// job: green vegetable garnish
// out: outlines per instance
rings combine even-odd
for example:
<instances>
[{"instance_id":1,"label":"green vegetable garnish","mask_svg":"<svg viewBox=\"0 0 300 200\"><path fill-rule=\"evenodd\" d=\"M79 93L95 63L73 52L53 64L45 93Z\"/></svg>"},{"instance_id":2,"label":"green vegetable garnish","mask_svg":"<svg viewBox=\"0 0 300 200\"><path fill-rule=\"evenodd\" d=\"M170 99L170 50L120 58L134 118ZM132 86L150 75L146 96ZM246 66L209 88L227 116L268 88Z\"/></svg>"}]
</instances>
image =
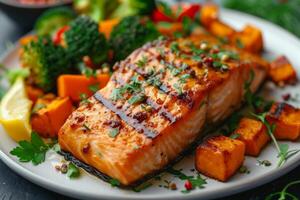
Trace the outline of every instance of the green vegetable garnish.
<instances>
[{"instance_id":1,"label":"green vegetable garnish","mask_svg":"<svg viewBox=\"0 0 300 200\"><path fill-rule=\"evenodd\" d=\"M110 45L114 52L114 60L121 60L125 58L136 49L148 42L157 39L159 35L160 35L155 26L148 18L144 18L137 16L129 16L131 17L126 17L121 20L119 24L114 27L110 37L110 42L109 40Z\"/></svg>"},{"instance_id":2,"label":"green vegetable garnish","mask_svg":"<svg viewBox=\"0 0 300 200\"><path fill-rule=\"evenodd\" d=\"M35 165L37 165L45 161L45 157L47 150L48 152L49 147L48 145L44 143L44 142L37 133L33 132L32 132L30 141L21 141L17 144L20 146L15 147L11 152L10 150L10 154L15 156L18 157L20 162L30 162L30 161Z\"/></svg>"},{"instance_id":3,"label":"green vegetable garnish","mask_svg":"<svg viewBox=\"0 0 300 200\"><path fill-rule=\"evenodd\" d=\"M35 24L34 28L37 34L41 36L50 35L51 35L60 28L66 25L75 18L75 14L73 10L67 7L58 7L60 8L56 8L45 11L37 20Z\"/></svg>"},{"instance_id":4,"label":"green vegetable garnish","mask_svg":"<svg viewBox=\"0 0 300 200\"><path fill-rule=\"evenodd\" d=\"M70 178L76 178L80 176L80 172L79 168L76 167L73 163L69 163L68 167L67 176Z\"/></svg>"}]
</instances>

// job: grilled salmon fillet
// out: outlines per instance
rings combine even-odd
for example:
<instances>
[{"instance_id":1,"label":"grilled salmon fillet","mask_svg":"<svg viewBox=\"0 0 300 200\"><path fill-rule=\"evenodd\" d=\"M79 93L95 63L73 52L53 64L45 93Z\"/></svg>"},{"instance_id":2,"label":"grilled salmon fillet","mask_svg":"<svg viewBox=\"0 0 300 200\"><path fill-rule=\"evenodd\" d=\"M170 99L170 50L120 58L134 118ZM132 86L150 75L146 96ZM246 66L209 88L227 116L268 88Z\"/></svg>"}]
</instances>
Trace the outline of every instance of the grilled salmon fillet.
<instances>
[{"instance_id":1,"label":"grilled salmon fillet","mask_svg":"<svg viewBox=\"0 0 300 200\"><path fill-rule=\"evenodd\" d=\"M115 71L106 87L100 90L80 106L77 110L72 113L59 132L59 143L63 151L70 152L78 159L105 174L120 181L125 186L131 185L145 176L162 168L174 159L185 149L200 136L204 128L222 121L241 105L244 93L244 85L249 79L252 70L255 75L250 87L252 91L256 90L265 78L268 67L268 63L259 57L219 43L214 37L203 35L193 37L176 39L159 39L136 50L125 60L115 64Z\"/></svg>"}]
</instances>

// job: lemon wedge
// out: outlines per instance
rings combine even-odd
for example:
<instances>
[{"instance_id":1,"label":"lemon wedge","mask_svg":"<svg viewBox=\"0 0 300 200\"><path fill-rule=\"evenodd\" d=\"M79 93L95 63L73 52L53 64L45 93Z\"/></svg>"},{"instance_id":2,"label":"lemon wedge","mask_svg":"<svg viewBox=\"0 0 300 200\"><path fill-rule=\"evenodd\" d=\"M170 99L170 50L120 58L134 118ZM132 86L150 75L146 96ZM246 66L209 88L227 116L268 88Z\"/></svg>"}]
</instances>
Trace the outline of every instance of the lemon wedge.
<instances>
[{"instance_id":1,"label":"lemon wedge","mask_svg":"<svg viewBox=\"0 0 300 200\"><path fill-rule=\"evenodd\" d=\"M31 135L31 127L29 122L32 103L28 98L26 93L24 79L20 78L16 80L16 81L3 98L0 104L0 121L6 131L14 140L18 142L22 140L29 140Z\"/></svg>"}]
</instances>

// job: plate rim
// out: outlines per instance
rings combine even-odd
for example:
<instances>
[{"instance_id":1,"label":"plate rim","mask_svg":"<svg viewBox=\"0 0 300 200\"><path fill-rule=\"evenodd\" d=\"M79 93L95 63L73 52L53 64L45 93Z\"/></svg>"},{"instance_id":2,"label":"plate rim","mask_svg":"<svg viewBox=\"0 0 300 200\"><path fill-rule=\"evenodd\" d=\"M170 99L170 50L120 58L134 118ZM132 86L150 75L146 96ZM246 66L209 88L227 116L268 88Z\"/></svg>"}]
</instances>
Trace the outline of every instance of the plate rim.
<instances>
[{"instance_id":1,"label":"plate rim","mask_svg":"<svg viewBox=\"0 0 300 200\"><path fill-rule=\"evenodd\" d=\"M132 194L116 193L112 194L92 195L85 191L80 191L68 188L63 185L57 185L54 181L46 179L42 176L36 174L19 164L19 162L14 160L4 153L0 147L0 159L11 169L16 173L33 183L44 188L57 193L71 197L94 199L104 199L108 198L113 199L154 199L158 198L171 199L169 198L178 199L190 199L199 197L199 193L191 193L188 195L171 194L163 195L164 194L149 196L137 195L133 196ZM273 180L279 177L284 175L295 168L300 165L300 157L297 159L293 159L287 164L278 169L271 170L265 173L264 176L256 177L252 178L248 177L241 181L239 185L233 187L229 190L226 188L217 190L218 194L213 191L207 191L203 194L203 198L217 198L224 197L244 191L260 186ZM258 21L265 26L277 31L277 34L283 35L287 36L287 40L297 44L300 48L300 40L296 36L284 29L277 25L258 17L249 14L234 10L225 8L221 8L221 14L229 15L231 14L238 15L242 15L243 17L252 18ZM19 45L15 43L12 48L10 48L0 55L0 61L3 62L11 54L16 51Z\"/></svg>"}]
</instances>

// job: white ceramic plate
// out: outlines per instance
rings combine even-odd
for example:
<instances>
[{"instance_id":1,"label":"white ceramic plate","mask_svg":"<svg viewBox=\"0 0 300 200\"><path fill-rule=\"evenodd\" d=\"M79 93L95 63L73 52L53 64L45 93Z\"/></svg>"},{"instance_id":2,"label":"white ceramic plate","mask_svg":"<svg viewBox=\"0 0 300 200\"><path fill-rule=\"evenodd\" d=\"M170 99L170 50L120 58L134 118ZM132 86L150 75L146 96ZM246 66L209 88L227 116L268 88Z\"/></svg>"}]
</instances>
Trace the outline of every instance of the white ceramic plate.
<instances>
[{"instance_id":1,"label":"white ceramic plate","mask_svg":"<svg viewBox=\"0 0 300 200\"><path fill-rule=\"evenodd\" d=\"M180 191L184 189L182 181L167 174L163 176L163 179L171 180L176 183L178 187L178 191L172 191L157 186L162 183L155 180L153 186L139 193L127 190L113 188L108 184L92 176L85 173L78 179L72 180L54 170L53 163L59 161L59 157L48 154L46 162L38 166L34 166L29 163L22 163L18 162L16 157L11 156L9 153L16 145L1 128L0 131L0 158L12 169L17 173L29 180L41 186L53 191L66 195L78 198L89 199L189 199L187 198L207 199L221 197L240 192L263 184L283 175L300 164L300 154L293 157L281 168L276 168L277 158L277 153L274 146L270 144L262 153L258 159L262 160L266 159L272 161L272 166L268 167L258 166L256 158L251 157L247 157L244 164L252 172L249 174L236 174L228 183L221 183L211 179L207 179L208 184L202 189L197 189L187 194L182 194ZM222 19L236 28L240 28L247 23L253 24L260 28L263 32L266 50L268 52L267 56L274 56L282 54L286 55L297 69L300 74L300 41L294 36L280 28L270 23L255 17L238 12L229 10L221 10L221 17ZM263 90L264 95L281 101L281 95L285 93L289 92L295 95L299 89L299 86L282 89L276 88L271 84L266 84ZM8 67L18 67L18 50L15 48L7 54L2 61ZM186 174L191 174L196 173L189 170L194 167L193 156L189 156L173 167L176 169L182 168ZM287 142L291 149L300 149L300 141L296 142Z\"/></svg>"}]
</instances>

